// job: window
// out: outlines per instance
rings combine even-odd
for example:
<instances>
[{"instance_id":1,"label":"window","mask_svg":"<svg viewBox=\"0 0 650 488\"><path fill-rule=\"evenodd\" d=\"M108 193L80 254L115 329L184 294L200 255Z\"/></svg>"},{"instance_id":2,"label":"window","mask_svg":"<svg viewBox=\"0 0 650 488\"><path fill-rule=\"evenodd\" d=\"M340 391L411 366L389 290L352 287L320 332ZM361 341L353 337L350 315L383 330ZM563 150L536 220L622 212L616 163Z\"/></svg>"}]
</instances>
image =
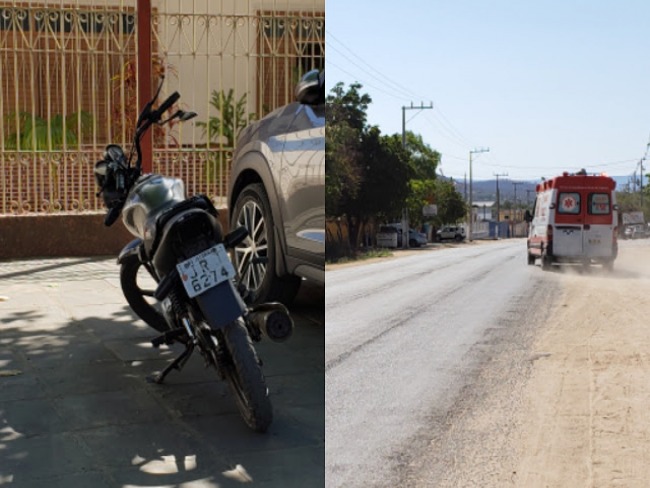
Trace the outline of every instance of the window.
<instances>
[{"instance_id":1,"label":"window","mask_svg":"<svg viewBox=\"0 0 650 488\"><path fill-rule=\"evenodd\" d=\"M311 69L324 69L325 41L325 13L320 11L259 11L260 16L258 74L258 108L263 115L294 100L294 87L303 75Z\"/></svg>"},{"instance_id":2,"label":"window","mask_svg":"<svg viewBox=\"0 0 650 488\"><path fill-rule=\"evenodd\" d=\"M576 192L560 192L558 198L558 213L563 214L580 214L580 194Z\"/></svg>"},{"instance_id":3,"label":"window","mask_svg":"<svg viewBox=\"0 0 650 488\"><path fill-rule=\"evenodd\" d=\"M589 214L596 215L609 215L611 206L610 203L610 195L607 193L590 193L588 201L588 210Z\"/></svg>"}]
</instances>

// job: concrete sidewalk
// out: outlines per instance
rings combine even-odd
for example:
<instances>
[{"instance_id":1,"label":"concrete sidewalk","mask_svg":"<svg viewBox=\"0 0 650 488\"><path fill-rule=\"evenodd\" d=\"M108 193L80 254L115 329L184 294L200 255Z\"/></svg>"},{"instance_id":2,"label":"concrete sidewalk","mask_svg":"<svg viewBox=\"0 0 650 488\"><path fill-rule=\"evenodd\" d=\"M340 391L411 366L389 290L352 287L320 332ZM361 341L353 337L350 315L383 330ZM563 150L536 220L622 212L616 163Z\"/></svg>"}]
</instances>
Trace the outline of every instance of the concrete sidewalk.
<instances>
[{"instance_id":1,"label":"concrete sidewalk","mask_svg":"<svg viewBox=\"0 0 650 488\"><path fill-rule=\"evenodd\" d=\"M199 353L193 356L182 372L172 371L164 385L150 385L144 378L154 370L161 370L180 350L163 347L155 350L148 341L157 334L132 314L119 288L119 270L114 258L69 258L0 262L0 485L12 487L160 487L207 488L240 486L246 479L241 467L258 487L324 487L324 288L305 285L292 311L297 330L287 343L275 344L265 339L255 346L262 359L274 409L274 422L266 434L252 433L242 421L226 384L218 380L215 370L205 368Z\"/></svg>"}]
</instances>

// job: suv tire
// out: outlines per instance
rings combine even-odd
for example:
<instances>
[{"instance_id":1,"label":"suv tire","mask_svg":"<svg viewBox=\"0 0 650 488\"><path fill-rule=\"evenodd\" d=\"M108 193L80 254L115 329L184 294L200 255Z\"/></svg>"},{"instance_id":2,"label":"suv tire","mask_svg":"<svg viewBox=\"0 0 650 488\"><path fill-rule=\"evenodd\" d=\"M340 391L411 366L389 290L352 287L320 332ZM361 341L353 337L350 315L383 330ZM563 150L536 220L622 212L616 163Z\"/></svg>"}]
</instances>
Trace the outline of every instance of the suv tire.
<instances>
[{"instance_id":1,"label":"suv tire","mask_svg":"<svg viewBox=\"0 0 650 488\"><path fill-rule=\"evenodd\" d=\"M273 230L275 227L266 190L261 183L253 183L245 187L237 197L231 217L230 228L233 229L242 225L248 229L249 235L243 242L234 248L234 263L238 273L244 272L240 280L253 294L252 304L278 301L288 305L293 301L299 289L301 282L300 277L290 275L282 276L277 275L276 250L277 244ZM262 258L267 262L251 263L251 259Z\"/></svg>"}]
</instances>

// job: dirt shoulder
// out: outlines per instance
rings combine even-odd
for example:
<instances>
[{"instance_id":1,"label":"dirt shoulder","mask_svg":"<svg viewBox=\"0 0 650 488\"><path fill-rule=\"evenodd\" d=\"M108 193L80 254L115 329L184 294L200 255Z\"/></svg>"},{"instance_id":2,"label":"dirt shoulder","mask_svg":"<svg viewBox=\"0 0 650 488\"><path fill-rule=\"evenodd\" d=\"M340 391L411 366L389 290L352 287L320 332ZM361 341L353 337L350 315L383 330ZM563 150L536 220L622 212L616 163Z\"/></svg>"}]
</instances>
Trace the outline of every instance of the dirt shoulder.
<instances>
[{"instance_id":1,"label":"dirt shoulder","mask_svg":"<svg viewBox=\"0 0 650 488\"><path fill-rule=\"evenodd\" d=\"M561 306L550 315L547 328L533 346L539 355L526 388L516 436L519 464L513 479L520 487L619 486L624 487L647 486L650 479L650 270L650 241L634 241L623 247L613 274L595 273L589 275L571 274L564 279L566 294Z\"/></svg>"},{"instance_id":2,"label":"dirt shoulder","mask_svg":"<svg viewBox=\"0 0 650 488\"><path fill-rule=\"evenodd\" d=\"M480 372L473 386L460 396L453 412L442 420L447 429L433 438L422 455L410 460L405 486L449 488L501 488L646 487L650 485L650 270L650 240L623 241L613 273L594 267L588 273L576 268L545 272L530 267L531 273L544 273L537 293L551 297L537 300L532 296L503 323L505 342L486 340L485 347L494 347L495 353Z\"/></svg>"}]
</instances>

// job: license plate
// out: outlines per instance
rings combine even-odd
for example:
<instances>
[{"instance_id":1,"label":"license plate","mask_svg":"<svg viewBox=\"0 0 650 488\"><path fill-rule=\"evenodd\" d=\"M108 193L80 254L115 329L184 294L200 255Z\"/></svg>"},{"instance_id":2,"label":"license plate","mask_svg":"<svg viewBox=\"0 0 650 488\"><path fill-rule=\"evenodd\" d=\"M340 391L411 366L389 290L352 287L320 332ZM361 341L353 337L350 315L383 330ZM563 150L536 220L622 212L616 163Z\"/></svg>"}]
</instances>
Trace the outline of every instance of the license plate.
<instances>
[{"instance_id":1,"label":"license plate","mask_svg":"<svg viewBox=\"0 0 650 488\"><path fill-rule=\"evenodd\" d=\"M187 260L177 264L177 269L181 277L184 286L190 299L197 296L225 281L234 277L236 273L223 244L219 244Z\"/></svg>"}]
</instances>

